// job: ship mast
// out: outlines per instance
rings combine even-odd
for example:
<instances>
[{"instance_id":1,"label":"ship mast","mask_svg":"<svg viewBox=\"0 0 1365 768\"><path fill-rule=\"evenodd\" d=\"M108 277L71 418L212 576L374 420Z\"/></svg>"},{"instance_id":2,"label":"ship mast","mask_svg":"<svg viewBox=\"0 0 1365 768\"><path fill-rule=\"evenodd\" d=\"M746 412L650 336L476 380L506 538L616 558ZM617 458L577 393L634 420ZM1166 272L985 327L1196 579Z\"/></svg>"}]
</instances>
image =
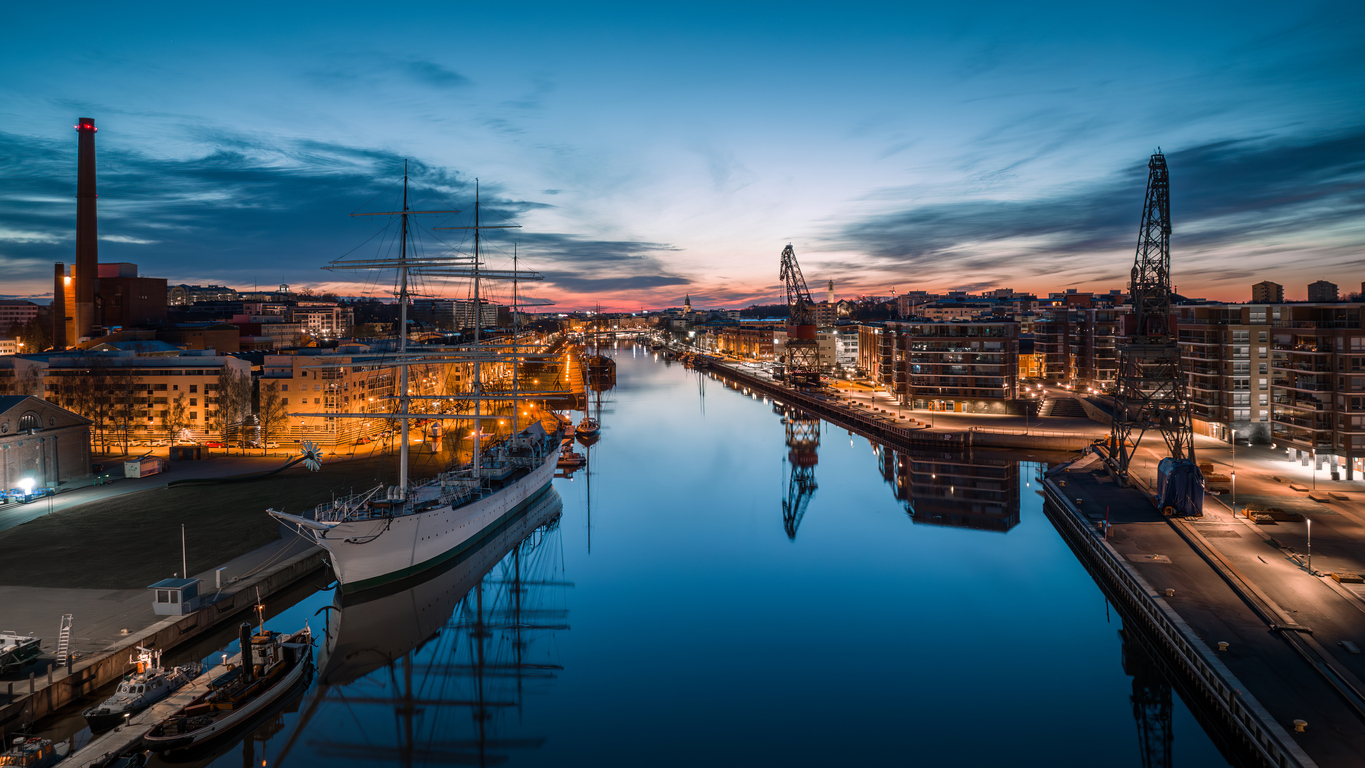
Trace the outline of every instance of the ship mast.
<instances>
[{"instance_id":1,"label":"ship mast","mask_svg":"<svg viewBox=\"0 0 1365 768\"><path fill-rule=\"evenodd\" d=\"M481 317L480 294L480 207L479 182L476 178L476 198L474 214L473 303L474 331L474 349L477 355L480 343ZM472 458L472 468L475 478L479 477L482 435L481 410L482 398L481 359L476 357L474 365L474 378L475 410L474 431L475 437Z\"/></svg>"},{"instance_id":2,"label":"ship mast","mask_svg":"<svg viewBox=\"0 0 1365 768\"><path fill-rule=\"evenodd\" d=\"M399 352L400 358L405 360L407 351L407 330L408 271L406 249L408 234L408 176L407 161L405 161L403 203L401 215L400 255L399 259L400 307L400 333ZM400 392L398 403L401 415L400 420L400 461L398 485L405 499L409 473L409 437L408 433L409 421L409 366L405 363L400 366Z\"/></svg>"}]
</instances>

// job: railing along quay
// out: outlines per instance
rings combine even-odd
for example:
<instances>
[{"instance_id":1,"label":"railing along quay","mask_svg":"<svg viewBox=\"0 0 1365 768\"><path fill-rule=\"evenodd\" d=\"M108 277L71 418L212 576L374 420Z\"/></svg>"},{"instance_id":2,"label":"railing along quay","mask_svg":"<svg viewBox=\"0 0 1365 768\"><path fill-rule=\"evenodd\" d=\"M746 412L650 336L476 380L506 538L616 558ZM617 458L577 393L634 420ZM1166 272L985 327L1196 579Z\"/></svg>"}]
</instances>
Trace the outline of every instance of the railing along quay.
<instances>
[{"instance_id":1,"label":"railing along quay","mask_svg":"<svg viewBox=\"0 0 1365 768\"><path fill-rule=\"evenodd\" d=\"M1120 602L1148 636L1155 639L1170 667L1237 738L1239 743L1259 758L1263 764L1280 768L1310 768L1316 764L1292 739L1237 678L1159 594L1102 536L1099 530L1084 522L1080 512L1052 480L1059 470L1053 470L1042 481L1045 497L1044 512L1084 565L1116 602Z\"/></svg>"}]
</instances>

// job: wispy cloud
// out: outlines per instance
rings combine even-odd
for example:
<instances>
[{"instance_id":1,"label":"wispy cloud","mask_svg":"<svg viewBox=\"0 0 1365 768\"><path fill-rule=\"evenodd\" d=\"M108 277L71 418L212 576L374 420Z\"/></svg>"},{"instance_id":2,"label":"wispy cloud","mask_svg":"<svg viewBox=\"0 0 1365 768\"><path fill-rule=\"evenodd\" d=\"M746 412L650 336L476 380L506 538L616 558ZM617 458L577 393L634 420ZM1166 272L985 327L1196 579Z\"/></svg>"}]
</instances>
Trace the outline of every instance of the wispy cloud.
<instances>
[{"instance_id":1,"label":"wispy cloud","mask_svg":"<svg viewBox=\"0 0 1365 768\"><path fill-rule=\"evenodd\" d=\"M910 273L920 282L960 283L963 273L977 276L972 284L1004 284L1028 275L1051 274L1060 279L1084 275L1105 279L1122 279L1129 265L1119 255L1130 253L1135 244L1147 174L1145 160L1098 181L1023 199L969 199L911 206L834 225L823 236L826 249L864 254L865 266ZM1290 264L1306 250L1365 247L1365 233L1350 224L1365 216L1365 126L1333 136L1266 137L1213 141L1166 152L1172 180L1173 255L1177 277L1207 281L1241 280L1254 274L1247 264L1204 264L1188 259L1192 255L1248 249ZM1116 256L1109 265L1095 262L1096 256Z\"/></svg>"}]
</instances>

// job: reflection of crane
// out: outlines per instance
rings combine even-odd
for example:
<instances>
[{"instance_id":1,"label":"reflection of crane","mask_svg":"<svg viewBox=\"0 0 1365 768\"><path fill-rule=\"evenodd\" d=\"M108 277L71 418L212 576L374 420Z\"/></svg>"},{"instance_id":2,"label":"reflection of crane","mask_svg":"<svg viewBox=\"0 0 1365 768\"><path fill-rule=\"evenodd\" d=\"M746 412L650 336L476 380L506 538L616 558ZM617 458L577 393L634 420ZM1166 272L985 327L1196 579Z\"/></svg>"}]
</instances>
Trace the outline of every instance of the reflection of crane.
<instances>
[{"instance_id":1,"label":"reflection of crane","mask_svg":"<svg viewBox=\"0 0 1365 768\"><path fill-rule=\"evenodd\" d=\"M814 303L794 253L793 247L789 243L781 253L780 278L784 284L786 301L789 313L784 359L785 376L787 383L797 385L815 385L819 383L820 364Z\"/></svg>"},{"instance_id":2,"label":"reflection of crane","mask_svg":"<svg viewBox=\"0 0 1365 768\"><path fill-rule=\"evenodd\" d=\"M820 419L811 415L788 407L784 413L790 472L787 494L783 502L783 522L789 539L794 540L807 507L818 485L815 479L815 467L818 462L818 452L821 423Z\"/></svg>"},{"instance_id":3,"label":"reflection of crane","mask_svg":"<svg viewBox=\"0 0 1365 768\"><path fill-rule=\"evenodd\" d=\"M1164 155L1158 150L1149 160L1149 177L1136 256L1130 283L1132 314L1124 319L1125 340L1120 342L1114 413L1111 436L1114 461L1119 473L1126 477L1135 447L1149 428L1161 432L1171 458L1194 460L1192 425L1174 319L1171 315L1169 174Z\"/></svg>"},{"instance_id":4,"label":"reflection of crane","mask_svg":"<svg viewBox=\"0 0 1365 768\"><path fill-rule=\"evenodd\" d=\"M1172 764L1172 700L1170 683L1154 668L1145 651L1131 642L1125 631L1120 631L1124 641L1121 648L1124 672L1133 677L1132 690L1133 714L1138 727L1139 745L1144 768L1169 768Z\"/></svg>"}]
</instances>

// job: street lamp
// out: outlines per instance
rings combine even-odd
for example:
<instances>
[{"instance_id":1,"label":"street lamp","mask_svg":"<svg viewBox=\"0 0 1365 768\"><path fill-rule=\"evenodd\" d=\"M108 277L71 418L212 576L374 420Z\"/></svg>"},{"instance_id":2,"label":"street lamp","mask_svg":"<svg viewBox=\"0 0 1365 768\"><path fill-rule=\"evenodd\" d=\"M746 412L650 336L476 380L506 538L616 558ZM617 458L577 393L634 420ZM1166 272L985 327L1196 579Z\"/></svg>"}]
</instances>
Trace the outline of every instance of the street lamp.
<instances>
[{"instance_id":1,"label":"street lamp","mask_svg":"<svg viewBox=\"0 0 1365 768\"><path fill-rule=\"evenodd\" d=\"M1315 491L1316 487L1316 448L1310 448L1310 456L1312 463L1312 486Z\"/></svg>"},{"instance_id":2,"label":"street lamp","mask_svg":"<svg viewBox=\"0 0 1365 768\"><path fill-rule=\"evenodd\" d=\"M1237 429L1231 429L1232 439L1232 467L1231 471L1232 497L1233 512L1235 518L1236 506L1235 465Z\"/></svg>"},{"instance_id":3,"label":"street lamp","mask_svg":"<svg viewBox=\"0 0 1365 768\"><path fill-rule=\"evenodd\" d=\"M1313 573L1311 562L1311 518L1305 518L1307 523L1307 562L1310 575Z\"/></svg>"}]
</instances>

